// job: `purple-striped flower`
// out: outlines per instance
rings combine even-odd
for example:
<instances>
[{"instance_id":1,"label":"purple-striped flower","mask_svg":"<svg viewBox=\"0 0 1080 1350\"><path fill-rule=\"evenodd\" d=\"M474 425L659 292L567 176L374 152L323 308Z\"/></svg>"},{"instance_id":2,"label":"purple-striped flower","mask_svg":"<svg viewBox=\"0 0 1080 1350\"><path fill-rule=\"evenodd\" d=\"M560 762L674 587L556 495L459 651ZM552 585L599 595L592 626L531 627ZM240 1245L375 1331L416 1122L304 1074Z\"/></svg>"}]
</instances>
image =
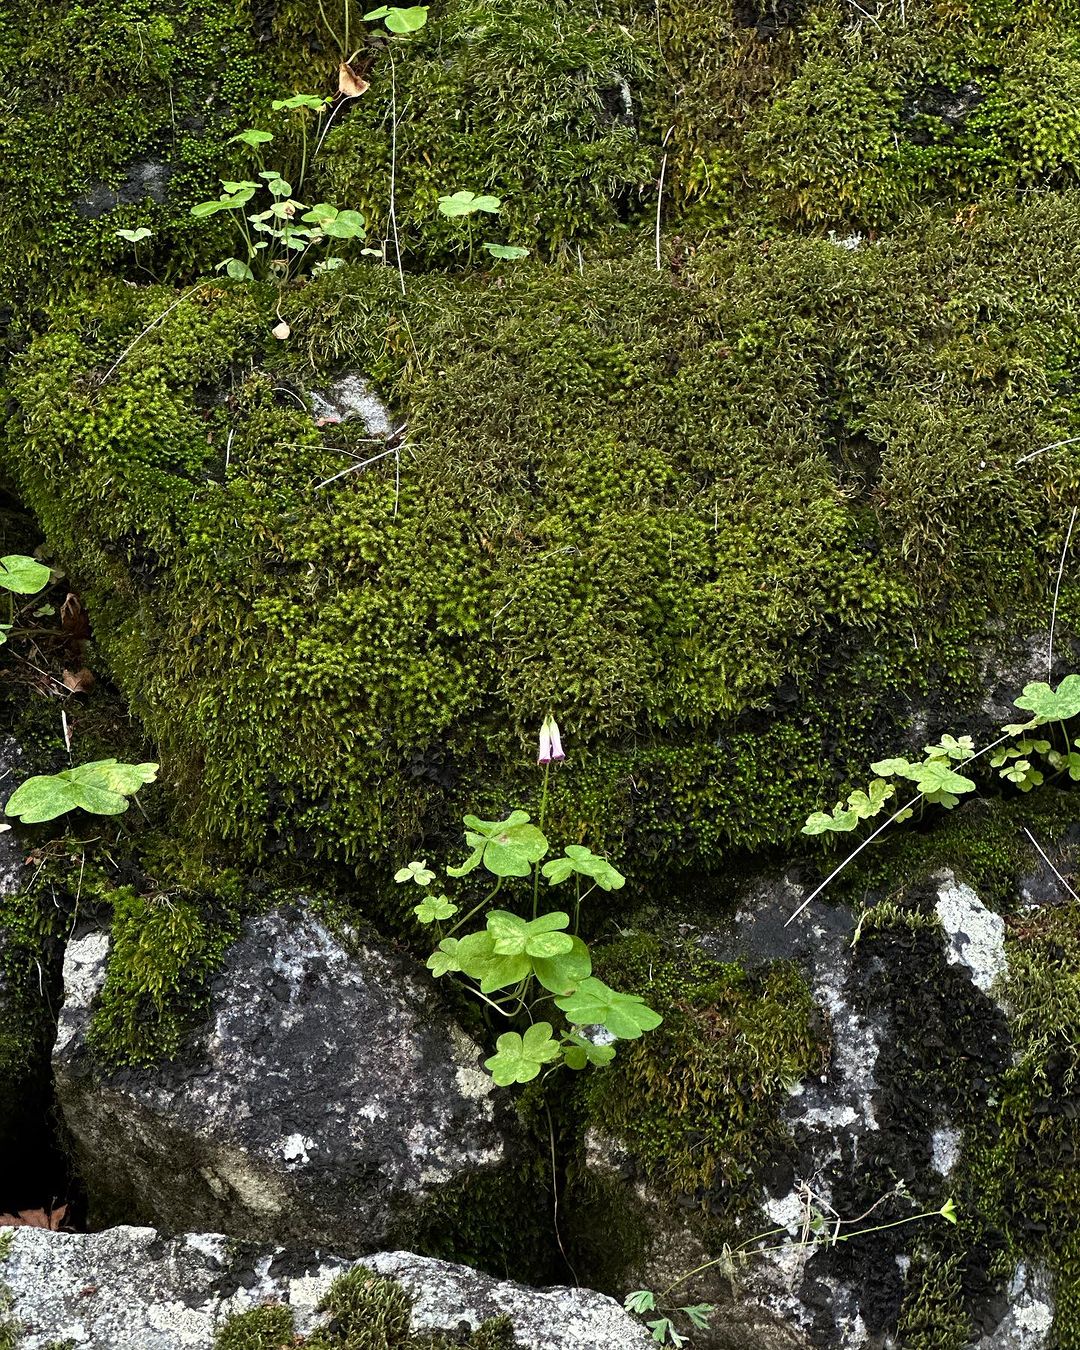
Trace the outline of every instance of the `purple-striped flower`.
<instances>
[{"instance_id":1,"label":"purple-striped flower","mask_svg":"<svg viewBox=\"0 0 1080 1350\"><path fill-rule=\"evenodd\" d=\"M545 719L540 729L538 755L538 764L545 765L551 762L557 762L565 759L565 754L562 746L560 729L554 717L549 714Z\"/></svg>"}]
</instances>

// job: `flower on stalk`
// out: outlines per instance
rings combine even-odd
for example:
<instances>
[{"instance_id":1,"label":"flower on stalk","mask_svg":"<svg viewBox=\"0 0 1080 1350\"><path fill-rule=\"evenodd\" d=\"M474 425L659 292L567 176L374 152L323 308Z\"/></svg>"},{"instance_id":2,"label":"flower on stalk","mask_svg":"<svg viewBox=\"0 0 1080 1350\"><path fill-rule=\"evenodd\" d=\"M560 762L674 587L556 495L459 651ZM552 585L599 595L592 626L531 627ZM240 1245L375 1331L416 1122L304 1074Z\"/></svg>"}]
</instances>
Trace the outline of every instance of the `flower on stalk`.
<instances>
[{"instance_id":1,"label":"flower on stalk","mask_svg":"<svg viewBox=\"0 0 1080 1350\"><path fill-rule=\"evenodd\" d=\"M545 765L551 762L557 762L566 759L562 746L560 730L554 717L549 714L545 719L541 727L539 737L538 764Z\"/></svg>"}]
</instances>

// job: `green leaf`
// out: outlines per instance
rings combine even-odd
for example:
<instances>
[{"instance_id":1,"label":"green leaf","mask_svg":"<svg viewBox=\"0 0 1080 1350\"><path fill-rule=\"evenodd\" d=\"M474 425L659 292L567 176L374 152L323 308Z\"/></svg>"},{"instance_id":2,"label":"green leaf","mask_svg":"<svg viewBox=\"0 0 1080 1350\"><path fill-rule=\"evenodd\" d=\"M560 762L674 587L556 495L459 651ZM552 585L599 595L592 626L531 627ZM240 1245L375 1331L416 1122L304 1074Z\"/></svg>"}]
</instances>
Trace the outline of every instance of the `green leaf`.
<instances>
[{"instance_id":1,"label":"green leaf","mask_svg":"<svg viewBox=\"0 0 1080 1350\"><path fill-rule=\"evenodd\" d=\"M578 1025L603 1025L619 1039L637 1039L646 1031L661 1025L662 1017L647 1006L639 996L617 992L594 976L583 980L575 991L554 1001L571 1022Z\"/></svg>"},{"instance_id":2,"label":"green leaf","mask_svg":"<svg viewBox=\"0 0 1080 1350\"><path fill-rule=\"evenodd\" d=\"M321 111L327 107L330 101L327 97L313 94L297 94L285 99L274 100L271 105L274 111L304 108L316 111Z\"/></svg>"},{"instance_id":3,"label":"green leaf","mask_svg":"<svg viewBox=\"0 0 1080 1350\"><path fill-rule=\"evenodd\" d=\"M39 823L56 818L74 809L82 809L94 814L115 815L128 810L128 800L143 784L154 782L159 765L152 763L132 765L119 763L113 758L89 763L51 775L39 775L26 780L10 797L4 810L7 815L21 818L24 823Z\"/></svg>"},{"instance_id":4,"label":"green leaf","mask_svg":"<svg viewBox=\"0 0 1080 1350\"><path fill-rule=\"evenodd\" d=\"M956 1208L953 1199L949 1197L941 1208L938 1213L949 1222L955 1225L958 1221Z\"/></svg>"},{"instance_id":5,"label":"green leaf","mask_svg":"<svg viewBox=\"0 0 1080 1350\"><path fill-rule=\"evenodd\" d=\"M499 1036L496 1043L497 1053L485 1061L485 1067L490 1071L499 1087L530 1081L538 1075L542 1066L560 1056L560 1046L552 1037L552 1025L547 1022L538 1022L528 1028L523 1036L511 1031Z\"/></svg>"},{"instance_id":6,"label":"green leaf","mask_svg":"<svg viewBox=\"0 0 1080 1350\"><path fill-rule=\"evenodd\" d=\"M640 1314L655 1310L656 1306L655 1294L649 1290L638 1290L627 1294L624 1300L624 1307L629 1311Z\"/></svg>"},{"instance_id":7,"label":"green leaf","mask_svg":"<svg viewBox=\"0 0 1080 1350\"><path fill-rule=\"evenodd\" d=\"M254 279L253 274L248 264L237 258L231 257L220 262L215 269L219 271L224 269L229 277L234 280L246 282Z\"/></svg>"},{"instance_id":8,"label":"green leaf","mask_svg":"<svg viewBox=\"0 0 1080 1350\"><path fill-rule=\"evenodd\" d=\"M327 236L345 239L365 236L366 231L366 219L361 213L354 210L341 210L327 203L317 203L308 210L302 218L304 222L318 225Z\"/></svg>"},{"instance_id":9,"label":"green leaf","mask_svg":"<svg viewBox=\"0 0 1080 1350\"><path fill-rule=\"evenodd\" d=\"M395 34L406 35L418 31L427 23L428 7L424 6L415 6L406 8L389 7L385 19L386 27Z\"/></svg>"},{"instance_id":10,"label":"green leaf","mask_svg":"<svg viewBox=\"0 0 1080 1350\"><path fill-rule=\"evenodd\" d=\"M683 1313L696 1329L709 1330L711 1316L715 1310L715 1305L707 1303L680 1306L679 1311Z\"/></svg>"},{"instance_id":11,"label":"green leaf","mask_svg":"<svg viewBox=\"0 0 1080 1350\"><path fill-rule=\"evenodd\" d=\"M0 558L0 588L16 594L25 595L35 594L47 585L51 576L51 569L31 557L24 555L7 555Z\"/></svg>"},{"instance_id":12,"label":"green leaf","mask_svg":"<svg viewBox=\"0 0 1080 1350\"><path fill-rule=\"evenodd\" d=\"M571 935L560 931L569 925L569 916L561 912L552 912L529 922L507 911L493 910L487 916L487 928L493 939L495 954L512 956L522 954L547 960L570 953L573 945Z\"/></svg>"},{"instance_id":13,"label":"green leaf","mask_svg":"<svg viewBox=\"0 0 1080 1350\"><path fill-rule=\"evenodd\" d=\"M483 931L469 935L458 942L456 953L462 972L479 983L482 992L490 993L516 985L532 973L532 962L524 952L515 954L496 954L494 938L489 932Z\"/></svg>"},{"instance_id":14,"label":"green leaf","mask_svg":"<svg viewBox=\"0 0 1080 1350\"><path fill-rule=\"evenodd\" d=\"M426 965L431 970L434 977L438 978L448 973L461 971L457 955L458 939L452 938L445 938L439 944L438 949L429 956Z\"/></svg>"},{"instance_id":15,"label":"green leaf","mask_svg":"<svg viewBox=\"0 0 1080 1350\"><path fill-rule=\"evenodd\" d=\"M438 197L439 211L444 215L452 218L469 216L479 211L494 214L500 211L502 202L499 197L491 195L479 195L469 191L459 191L455 193Z\"/></svg>"},{"instance_id":16,"label":"green leaf","mask_svg":"<svg viewBox=\"0 0 1080 1350\"><path fill-rule=\"evenodd\" d=\"M947 734L942 736L941 740L938 744L924 746L924 752L929 756L942 756L951 760L962 761L971 758L976 751L972 736L965 736L957 738Z\"/></svg>"},{"instance_id":17,"label":"green leaf","mask_svg":"<svg viewBox=\"0 0 1080 1350\"><path fill-rule=\"evenodd\" d=\"M563 954L550 958L533 957L532 961L534 974L541 985L551 993L565 995L573 991L580 983L591 975L592 970L591 957L587 946L578 936L571 936L571 950Z\"/></svg>"},{"instance_id":18,"label":"green leaf","mask_svg":"<svg viewBox=\"0 0 1080 1350\"><path fill-rule=\"evenodd\" d=\"M494 875L501 877L523 877L529 875L533 864L541 860L548 850L548 841L537 827L528 823L530 819L525 811L515 810L506 820L493 822L481 820L472 815L464 817L467 842L474 850L461 868L447 868L449 876L458 877L471 871L482 862L485 868Z\"/></svg>"},{"instance_id":19,"label":"green leaf","mask_svg":"<svg viewBox=\"0 0 1080 1350\"><path fill-rule=\"evenodd\" d=\"M253 148L270 142L274 139L273 134L263 130L255 129L248 129L230 138L229 143L241 142Z\"/></svg>"},{"instance_id":20,"label":"green leaf","mask_svg":"<svg viewBox=\"0 0 1080 1350\"><path fill-rule=\"evenodd\" d=\"M611 1045L596 1045L585 1038L575 1034L570 1034L565 1038L562 1048L564 1062L571 1069L577 1071L583 1070L589 1063L601 1068L612 1062L615 1056L615 1047Z\"/></svg>"},{"instance_id":21,"label":"green leaf","mask_svg":"<svg viewBox=\"0 0 1080 1350\"><path fill-rule=\"evenodd\" d=\"M414 907L413 911L419 922L426 924L450 918L458 911L458 907L454 904L445 895L429 896Z\"/></svg>"},{"instance_id":22,"label":"green leaf","mask_svg":"<svg viewBox=\"0 0 1080 1350\"><path fill-rule=\"evenodd\" d=\"M654 1340L663 1345L669 1342L678 1349L686 1344L686 1338L679 1333L670 1319L665 1316L645 1323L650 1329Z\"/></svg>"},{"instance_id":23,"label":"green leaf","mask_svg":"<svg viewBox=\"0 0 1080 1350\"><path fill-rule=\"evenodd\" d=\"M1070 674L1063 679L1055 692L1046 682L1034 682L1026 685L1021 696L1014 700L1015 706L1033 713L1037 724L1066 720L1080 713L1080 674Z\"/></svg>"},{"instance_id":24,"label":"green leaf","mask_svg":"<svg viewBox=\"0 0 1080 1350\"><path fill-rule=\"evenodd\" d=\"M820 835L833 830L833 817L823 812L819 811L811 814L802 828L801 833L813 836Z\"/></svg>"},{"instance_id":25,"label":"green leaf","mask_svg":"<svg viewBox=\"0 0 1080 1350\"><path fill-rule=\"evenodd\" d=\"M413 860L396 872L394 876L395 882L400 883L412 882L421 886L428 886L435 878L435 873L427 868L426 860Z\"/></svg>"},{"instance_id":26,"label":"green leaf","mask_svg":"<svg viewBox=\"0 0 1080 1350\"><path fill-rule=\"evenodd\" d=\"M115 232L120 238L130 243L136 244L152 236L152 230L147 227L138 227L135 229L117 229Z\"/></svg>"},{"instance_id":27,"label":"green leaf","mask_svg":"<svg viewBox=\"0 0 1080 1350\"><path fill-rule=\"evenodd\" d=\"M1066 770L1071 780L1075 782L1080 780L1080 754L1075 751L1070 751L1064 755L1056 751L1051 751L1049 757L1051 765L1057 770Z\"/></svg>"},{"instance_id":28,"label":"green leaf","mask_svg":"<svg viewBox=\"0 0 1080 1350\"><path fill-rule=\"evenodd\" d=\"M591 879L605 891L620 889L625 883L625 877L605 859L594 854L586 846L570 845L565 848L565 857L550 860L540 869L551 885L559 884L575 873Z\"/></svg>"},{"instance_id":29,"label":"green leaf","mask_svg":"<svg viewBox=\"0 0 1080 1350\"><path fill-rule=\"evenodd\" d=\"M529 256L530 250L524 247L489 242L485 241L482 246L491 256L499 260L519 260Z\"/></svg>"},{"instance_id":30,"label":"green leaf","mask_svg":"<svg viewBox=\"0 0 1080 1350\"><path fill-rule=\"evenodd\" d=\"M912 780L916 783L918 791L929 798L938 793L953 795L973 791L977 785L970 779L953 771L946 762L938 760L931 760L909 766L903 776Z\"/></svg>"},{"instance_id":31,"label":"green leaf","mask_svg":"<svg viewBox=\"0 0 1080 1350\"><path fill-rule=\"evenodd\" d=\"M908 759L901 757L893 757L871 764L871 770L875 775L885 778L893 776L907 776L910 765Z\"/></svg>"}]
</instances>

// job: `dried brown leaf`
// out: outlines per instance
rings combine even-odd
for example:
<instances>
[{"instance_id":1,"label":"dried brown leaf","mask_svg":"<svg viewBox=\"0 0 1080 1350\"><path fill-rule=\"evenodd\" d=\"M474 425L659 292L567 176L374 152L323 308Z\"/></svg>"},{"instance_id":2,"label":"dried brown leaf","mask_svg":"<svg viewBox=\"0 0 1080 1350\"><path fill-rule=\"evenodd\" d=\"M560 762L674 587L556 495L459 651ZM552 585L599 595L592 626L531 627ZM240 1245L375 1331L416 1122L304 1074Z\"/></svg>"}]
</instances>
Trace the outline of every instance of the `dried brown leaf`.
<instances>
[{"instance_id":1,"label":"dried brown leaf","mask_svg":"<svg viewBox=\"0 0 1080 1350\"><path fill-rule=\"evenodd\" d=\"M59 1231L67 1214L67 1206L63 1205L56 1209L49 1210L41 1209L22 1210L15 1214L6 1213L0 1214L0 1227L15 1227L22 1226Z\"/></svg>"},{"instance_id":2,"label":"dried brown leaf","mask_svg":"<svg viewBox=\"0 0 1080 1350\"><path fill-rule=\"evenodd\" d=\"M338 88L339 94L347 98L359 97L369 89L370 85L347 63L343 62L339 65Z\"/></svg>"},{"instance_id":3,"label":"dried brown leaf","mask_svg":"<svg viewBox=\"0 0 1080 1350\"><path fill-rule=\"evenodd\" d=\"M67 689L74 693L87 692L95 682L95 677L89 669L83 667L76 671L65 669L62 676L62 682Z\"/></svg>"}]
</instances>

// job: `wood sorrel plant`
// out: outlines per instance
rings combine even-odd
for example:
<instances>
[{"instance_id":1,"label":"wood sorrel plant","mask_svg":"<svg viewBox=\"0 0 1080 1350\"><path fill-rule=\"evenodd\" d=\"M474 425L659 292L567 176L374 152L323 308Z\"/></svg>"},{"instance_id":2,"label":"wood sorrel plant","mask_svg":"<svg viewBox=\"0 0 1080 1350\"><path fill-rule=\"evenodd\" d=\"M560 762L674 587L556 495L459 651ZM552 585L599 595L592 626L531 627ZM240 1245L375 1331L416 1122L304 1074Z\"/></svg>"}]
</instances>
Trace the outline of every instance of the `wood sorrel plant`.
<instances>
[{"instance_id":1,"label":"wood sorrel plant","mask_svg":"<svg viewBox=\"0 0 1080 1350\"><path fill-rule=\"evenodd\" d=\"M463 819L469 855L460 866L445 868L447 877L457 880L481 870L495 880L487 894L450 927L444 928L460 911L448 894L428 895L413 908L418 922L433 926L439 943L426 964L436 978L452 976L510 1027L497 1037L495 1053L484 1062L499 1087L527 1082L562 1065L574 1070L608 1065L615 1056L614 1040L634 1040L663 1021L640 997L618 992L593 975L589 946L578 935L581 904L595 888L617 890L626 880L608 861L582 845L568 845L560 856L553 856L543 829L551 764L564 758L558 724L549 715L540 731L538 762L545 768L539 820L535 825L525 810L513 810L505 820L489 821L467 814ZM574 882L573 928L567 910L540 911L541 884L558 888ZM489 907L499 894L517 886L526 901L532 887L532 917L528 919L511 910ZM395 881L430 888L438 874L416 859L395 873ZM462 929L482 913L485 926L459 936ZM533 1016L543 1004L554 1005L543 1020Z\"/></svg>"}]
</instances>

